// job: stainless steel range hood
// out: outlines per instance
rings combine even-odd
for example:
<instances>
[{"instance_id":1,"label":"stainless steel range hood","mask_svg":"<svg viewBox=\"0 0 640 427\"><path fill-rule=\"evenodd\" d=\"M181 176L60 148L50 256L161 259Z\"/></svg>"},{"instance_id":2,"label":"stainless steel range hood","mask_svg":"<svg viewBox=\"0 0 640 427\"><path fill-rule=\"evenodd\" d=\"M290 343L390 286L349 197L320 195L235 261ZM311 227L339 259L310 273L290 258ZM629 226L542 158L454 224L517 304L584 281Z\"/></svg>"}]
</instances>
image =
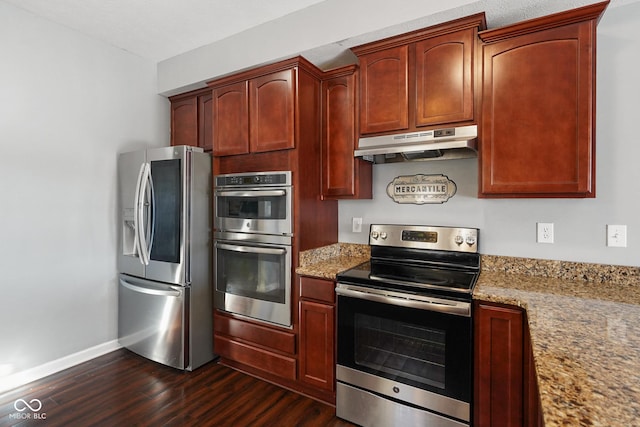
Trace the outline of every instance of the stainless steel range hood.
<instances>
[{"instance_id":1,"label":"stainless steel range hood","mask_svg":"<svg viewBox=\"0 0 640 427\"><path fill-rule=\"evenodd\" d=\"M375 163L386 163L410 161L444 160L477 157L477 125L428 130L417 132L360 138L354 156Z\"/></svg>"}]
</instances>

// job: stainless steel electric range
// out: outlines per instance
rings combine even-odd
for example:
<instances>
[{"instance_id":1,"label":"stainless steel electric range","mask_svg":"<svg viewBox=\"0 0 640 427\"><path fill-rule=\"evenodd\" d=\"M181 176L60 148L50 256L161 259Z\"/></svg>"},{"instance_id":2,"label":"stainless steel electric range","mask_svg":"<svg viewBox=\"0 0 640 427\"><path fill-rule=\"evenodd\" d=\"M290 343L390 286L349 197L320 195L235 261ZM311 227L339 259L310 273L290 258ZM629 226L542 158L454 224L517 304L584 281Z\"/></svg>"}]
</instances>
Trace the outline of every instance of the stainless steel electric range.
<instances>
[{"instance_id":1,"label":"stainless steel electric range","mask_svg":"<svg viewBox=\"0 0 640 427\"><path fill-rule=\"evenodd\" d=\"M459 228L413 225L371 225L369 238L371 260L337 275L336 292L338 296L337 347L337 416L366 427L399 425L468 426L471 422L472 382L472 328L471 305L472 293L480 271L480 256L478 252L478 230L474 228Z\"/></svg>"}]
</instances>

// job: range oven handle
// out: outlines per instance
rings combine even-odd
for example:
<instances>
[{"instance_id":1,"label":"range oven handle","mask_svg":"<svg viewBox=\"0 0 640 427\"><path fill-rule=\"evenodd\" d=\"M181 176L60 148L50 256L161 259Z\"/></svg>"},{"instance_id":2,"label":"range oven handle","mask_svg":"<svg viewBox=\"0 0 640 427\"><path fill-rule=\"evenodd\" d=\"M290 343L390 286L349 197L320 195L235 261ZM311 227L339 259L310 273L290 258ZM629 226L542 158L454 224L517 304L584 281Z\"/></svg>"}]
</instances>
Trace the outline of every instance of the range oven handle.
<instances>
[{"instance_id":1,"label":"range oven handle","mask_svg":"<svg viewBox=\"0 0 640 427\"><path fill-rule=\"evenodd\" d=\"M338 283L335 292L338 295L387 304L424 310L467 317L471 317L471 304L466 302L462 302L437 298L417 296L390 291L383 291L375 289L348 285Z\"/></svg>"},{"instance_id":2,"label":"range oven handle","mask_svg":"<svg viewBox=\"0 0 640 427\"><path fill-rule=\"evenodd\" d=\"M218 196L225 197L247 197L284 196L286 195L286 190L246 190L244 191L219 191L215 194Z\"/></svg>"},{"instance_id":3,"label":"range oven handle","mask_svg":"<svg viewBox=\"0 0 640 427\"><path fill-rule=\"evenodd\" d=\"M233 251L238 252L255 253L262 254L277 255L281 255L286 254L287 250L283 248L269 248L254 246L233 245L220 243L216 243L216 247L220 249Z\"/></svg>"}]
</instances>

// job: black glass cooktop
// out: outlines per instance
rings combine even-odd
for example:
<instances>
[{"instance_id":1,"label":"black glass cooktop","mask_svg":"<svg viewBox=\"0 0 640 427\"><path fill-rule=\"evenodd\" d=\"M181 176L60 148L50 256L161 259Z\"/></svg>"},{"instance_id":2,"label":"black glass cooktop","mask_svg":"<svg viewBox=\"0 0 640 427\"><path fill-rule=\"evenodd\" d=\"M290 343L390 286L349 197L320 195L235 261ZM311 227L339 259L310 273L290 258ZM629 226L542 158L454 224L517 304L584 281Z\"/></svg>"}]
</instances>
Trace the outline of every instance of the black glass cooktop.
<instances>
[{"instance_id":1,"label":"black glass cooktop","mask_svg":"<svg viewBox=\"0 0 640 427\"><path fill-rule=\"evenodd\" d=\"M436 266L419 265L394 261L372 260L338 274L337 281L343 283L405 292L422 295L433 295L446 296L458 299L471 299L471 295L478 276L478 271L461 268L444 268Z\"/></svg>"}]
</instances>

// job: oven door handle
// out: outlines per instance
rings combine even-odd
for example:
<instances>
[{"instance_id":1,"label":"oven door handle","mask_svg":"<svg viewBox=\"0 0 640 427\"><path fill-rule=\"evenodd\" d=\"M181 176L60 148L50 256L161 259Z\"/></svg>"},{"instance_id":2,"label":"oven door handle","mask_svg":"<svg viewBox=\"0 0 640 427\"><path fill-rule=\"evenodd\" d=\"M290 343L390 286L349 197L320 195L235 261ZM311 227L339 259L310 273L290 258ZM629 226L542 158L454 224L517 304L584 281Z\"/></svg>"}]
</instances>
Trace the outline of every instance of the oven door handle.
<instances>
[{"instance_id":1,"label":"oven door handle","mask_svg":"<svg viewBox=\"0 0 640 427\"><path fill-rule=\"evenodd\" d=\"M227 197L250 197L279 196L286 196L286 190L249 190L247 191L218 191L216 196Z\"/></svg>"},{"instance_id":2,"label":"oven door handle","mask_svg":"<svg viewBox=\"0 0 640 427\"><path fill-rule=\"evenodd\" d=\"M232 251L236 252L255 253L259 254L280 255L286 254L287 250L283 248L269 248L253 246L229 245L230 244L217 243L216 247L220 249Z\"/></svg>"},{"instance_id":3,"label":"oven door handle","mask_svg":"<svg viewBox=\"0 0 640 427\"><path fill-rule=\"evenodd\" d=\"M335 290L336 294L349 297L399 306L431 311L468 317L471 317L471 304L466 302L462 302L410 295L388 291L379 291L374 289L338 284Z\"/></svg>"}]
</instances>

